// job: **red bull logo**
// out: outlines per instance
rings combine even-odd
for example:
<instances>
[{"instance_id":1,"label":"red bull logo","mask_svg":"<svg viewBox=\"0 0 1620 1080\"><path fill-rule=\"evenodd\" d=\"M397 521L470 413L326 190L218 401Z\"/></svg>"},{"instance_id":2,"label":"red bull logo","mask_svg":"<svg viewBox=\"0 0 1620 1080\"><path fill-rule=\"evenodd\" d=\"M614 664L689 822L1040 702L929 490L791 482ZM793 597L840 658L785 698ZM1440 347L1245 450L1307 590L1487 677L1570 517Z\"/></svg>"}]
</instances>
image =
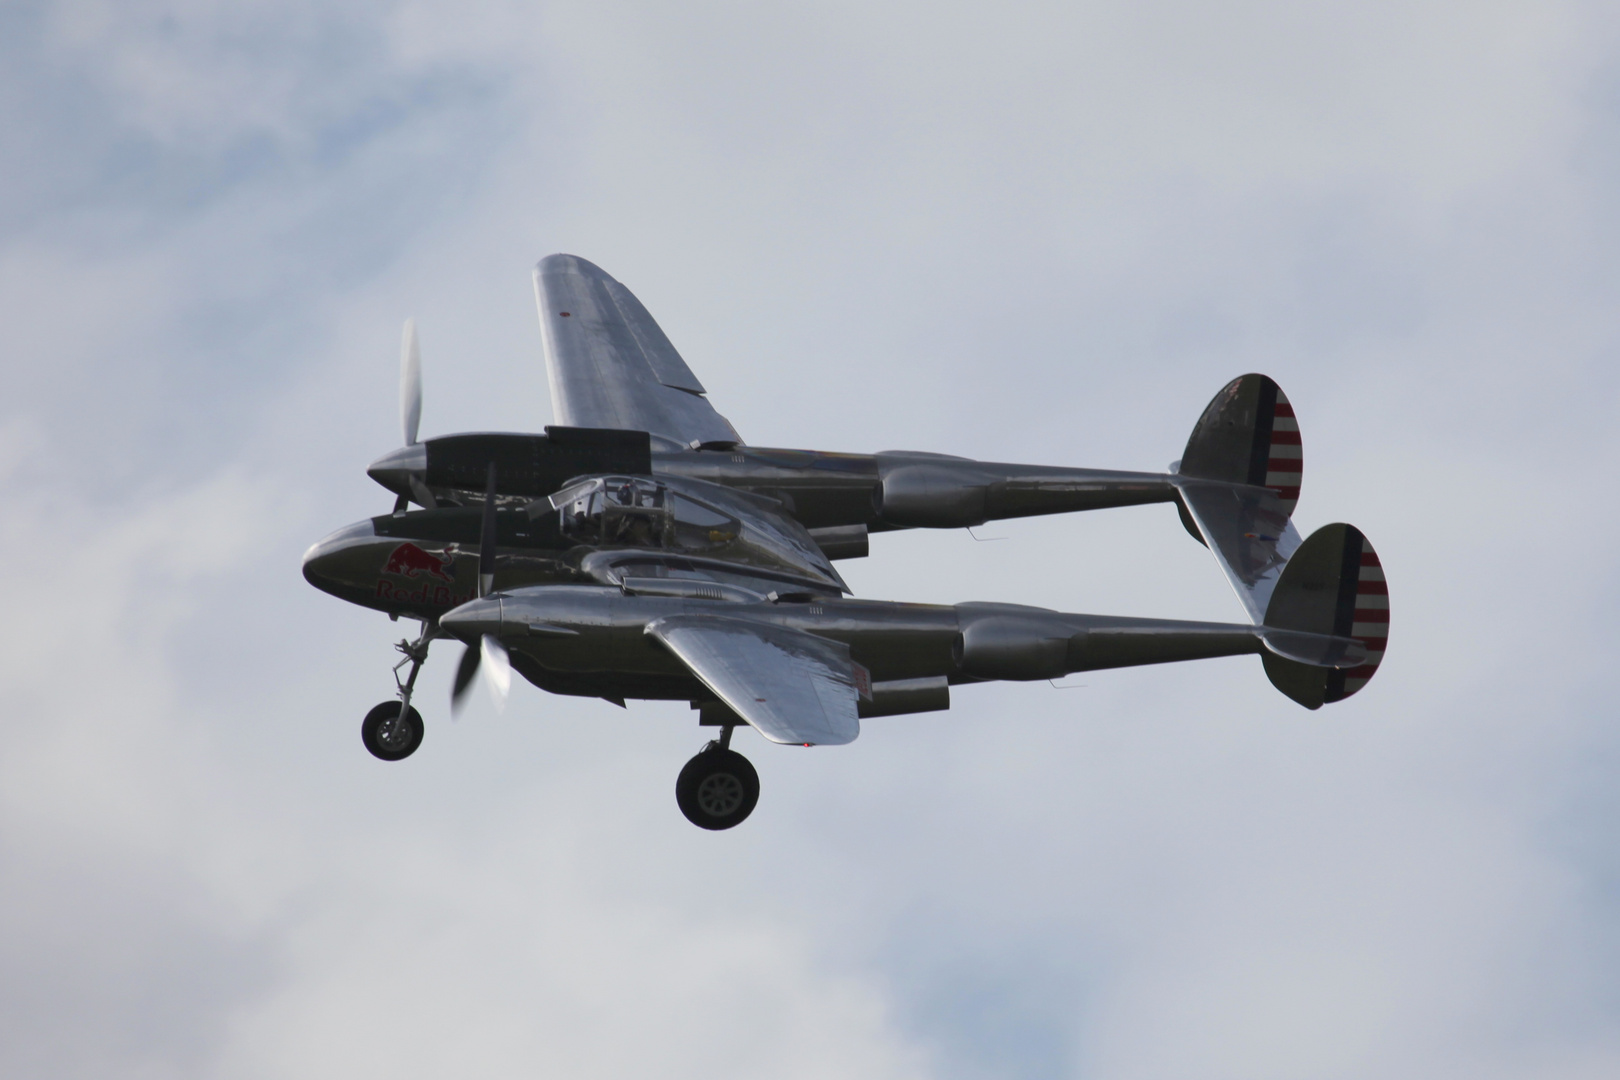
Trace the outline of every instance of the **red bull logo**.
<instances>
[{"instance_id":1,"label":"red bull logo","mask_svg":"<svg viewBox=\"0 0 1620 1080\"><path fill-rule=\"evenodd\" d=\"M382 573L414 578L423 573L429 574L446 582L454 582L450 571L454 561L453 555L447 550L442 558L427 551L409 542L404 542L394 549L383 566Z\"/></svg>"}]
</instances>

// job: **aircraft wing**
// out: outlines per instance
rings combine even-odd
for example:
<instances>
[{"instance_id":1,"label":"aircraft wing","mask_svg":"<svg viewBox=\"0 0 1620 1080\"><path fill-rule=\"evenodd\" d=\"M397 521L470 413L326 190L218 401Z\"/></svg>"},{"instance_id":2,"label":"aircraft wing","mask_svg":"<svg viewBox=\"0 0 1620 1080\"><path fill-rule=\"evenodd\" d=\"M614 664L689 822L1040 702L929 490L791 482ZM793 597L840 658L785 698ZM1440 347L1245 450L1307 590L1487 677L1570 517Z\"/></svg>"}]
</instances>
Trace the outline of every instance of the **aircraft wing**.
<instances>
[{"instance_id":1,"label":"aircraft wing","mask_svg":"<svg viewBox=\"0 0 1620 1080\"><path fill-rule=\"evenodd\" d=\"M1184 505L1207 546L1213 552L1254 623L1263 623L1270 600L1283 569L1302 542L1279 495L1270 488L1176 477L1175 481Z\"/></svg>"},{"instance_id":2,"label":"aircraft wing","mask_svg":"<svg viewBox=\"0 0 1620 1080\"><path fill-rule=\"evenodd\" d=\"M572 255L554 254L539 262L533 275L556 424L564 426L643 430L652 433L656 448L682 448L701 442L742 442L730 424L706 399L703 387L643 305L627 288L589 261Z\"/></svg>"},{"instance_id":3,"label":"aircraft wing","mask_svg":"<svg viewBox=\"0 0 1620 1080\"><path fill-rule=\"evenodd\" d=\"M771 741L784 744L845 744L859 735L858 699L870 696L869 673L851 659L847 645L814 635L753 620L721 616L671 615L654 621L645 628L690 669L719 699Z\"/></svg>"}]
</instances>

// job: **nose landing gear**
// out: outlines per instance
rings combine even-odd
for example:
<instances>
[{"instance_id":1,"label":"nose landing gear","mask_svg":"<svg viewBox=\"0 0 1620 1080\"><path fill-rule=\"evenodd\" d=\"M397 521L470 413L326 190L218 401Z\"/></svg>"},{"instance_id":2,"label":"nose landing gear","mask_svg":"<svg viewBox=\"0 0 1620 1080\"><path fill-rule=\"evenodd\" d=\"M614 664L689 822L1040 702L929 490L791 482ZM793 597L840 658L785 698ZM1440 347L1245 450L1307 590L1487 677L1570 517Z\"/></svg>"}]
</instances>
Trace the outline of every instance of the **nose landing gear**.
<instances>
[{"instance_id":1,"label":"nose landing gear","mask_svg":"<svg viewBox=\"0 0 1620 1080\"><path fill-rule=\"evenodd\" d=\"M760 788L757 772L747 759L729 748L732 727L725 726L720 740L711 742L684 766L677 780L676 791L677 802L684 816L695 825L710 830L724 830L738 825L749 816L757 804Z\"/></svg>"},{"instance_id":2,"label":"nose landing gear","mask_svg":"<svg viewBox=\"0 0 1620 1080\"><path fill-rule=\"evenodd\" d=\"M410 756L419 746L426 731L421 714L410 705L415 682L432 640L442 635L432 622L423 620L421 633L415 641L400 640L394 647L406 656L393 669L400 700L381 703L368 712L362 724L362 740L368 751L381 760L394 761ZM411 666L408 677L401 682L399 672L408 662Z\"/></svg>"}]
</instances>

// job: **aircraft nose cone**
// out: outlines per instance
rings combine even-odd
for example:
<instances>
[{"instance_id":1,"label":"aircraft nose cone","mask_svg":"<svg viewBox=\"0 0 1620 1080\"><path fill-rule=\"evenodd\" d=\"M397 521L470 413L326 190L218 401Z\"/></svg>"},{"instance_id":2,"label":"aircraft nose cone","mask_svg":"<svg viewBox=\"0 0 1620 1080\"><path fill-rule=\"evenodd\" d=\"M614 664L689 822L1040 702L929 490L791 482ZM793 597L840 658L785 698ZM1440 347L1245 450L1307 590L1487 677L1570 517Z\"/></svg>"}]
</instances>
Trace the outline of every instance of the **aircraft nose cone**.
<instances>
[{"instance_id":1,"label":"aircraft nose cone","mask_svg":"<svg viewBox=\"0 0 1620 1080\"><path fill-rule=\"evenodd\" d=\"M302 562L303 574L309 583L326 591L331 591L331 586L347 577L344 571L346 562L345 552L363 542L376 538L373 524L369 519L339 529L311 546L304 554Z\"/></svg>"},{"instance_id":2,"label":"aircraft nose cone","mask_svg":"<svg viewBox=\"0 0 1620 1080\"><path fill-rule=\"evenodd\" d=\"M368 476L385 488L398 494L410 495L412 491L411 484L413 474L419 479L427 470L427 450L424 444L418 443L403 447L384 455L372 463L367 470Z\"/></svg>"},{"instance_id":3,"label":"aircraft nose cone","mask_svg":"<svg viewBox=\"0 0 1620 1080\"><path fill-rule=\"evenodd\" d=\"M477 642L485 634L500 635L502 628L502 602L498 595L471 600L440 617L440 628L469 644Z\"/></svg>"}]
</instances>

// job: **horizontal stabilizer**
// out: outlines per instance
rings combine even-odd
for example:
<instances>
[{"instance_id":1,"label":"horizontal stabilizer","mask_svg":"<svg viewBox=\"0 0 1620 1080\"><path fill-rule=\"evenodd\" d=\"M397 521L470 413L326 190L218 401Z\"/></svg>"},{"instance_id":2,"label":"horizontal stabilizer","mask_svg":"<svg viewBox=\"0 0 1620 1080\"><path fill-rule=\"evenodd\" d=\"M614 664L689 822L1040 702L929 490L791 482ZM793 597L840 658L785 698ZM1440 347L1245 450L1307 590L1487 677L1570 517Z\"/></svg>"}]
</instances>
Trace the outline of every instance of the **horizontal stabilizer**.
<instances>
[{"instance_id":1,"label":"horizontal stabilizer","mask_svg":"<svg viewBox=\"0 0 1620 1080\"><path fill-rule=\"evenodd\" d=\"M1208 481L1176 478L1182 506L1223 569L1253 622L1261 624L1282 570L1301 543L1299 534L1289 519L1287 511L1276 493L1267 488Z\"/></svg>"},{"instance_id":2,"label":"horizontal stabilizer","mask_svg":"<svg viewBox=\"0 0 1620 1080\"><path fill-rule=\"evenodd\" d=\"M1269 650L1263 657L1267 675L1279 690L1309 709L1344 699L1362 688L1376 671L1386 650L1389 620L1388 589L1378 557L1360 530L1345 524L1331 524L1318 530L1298 546L1277 581L1266 611L1266 629L1261 632ZM1354 639L1365 652L1361 662L1347 668L1337 664L1330 668L1299 662L1305 657L1292 655L1290 642L1273 643L1279 631L1298 631L1300 638ZM1354 658L1349 650L1343 658Z\"/></svg>"}]
</instances>

